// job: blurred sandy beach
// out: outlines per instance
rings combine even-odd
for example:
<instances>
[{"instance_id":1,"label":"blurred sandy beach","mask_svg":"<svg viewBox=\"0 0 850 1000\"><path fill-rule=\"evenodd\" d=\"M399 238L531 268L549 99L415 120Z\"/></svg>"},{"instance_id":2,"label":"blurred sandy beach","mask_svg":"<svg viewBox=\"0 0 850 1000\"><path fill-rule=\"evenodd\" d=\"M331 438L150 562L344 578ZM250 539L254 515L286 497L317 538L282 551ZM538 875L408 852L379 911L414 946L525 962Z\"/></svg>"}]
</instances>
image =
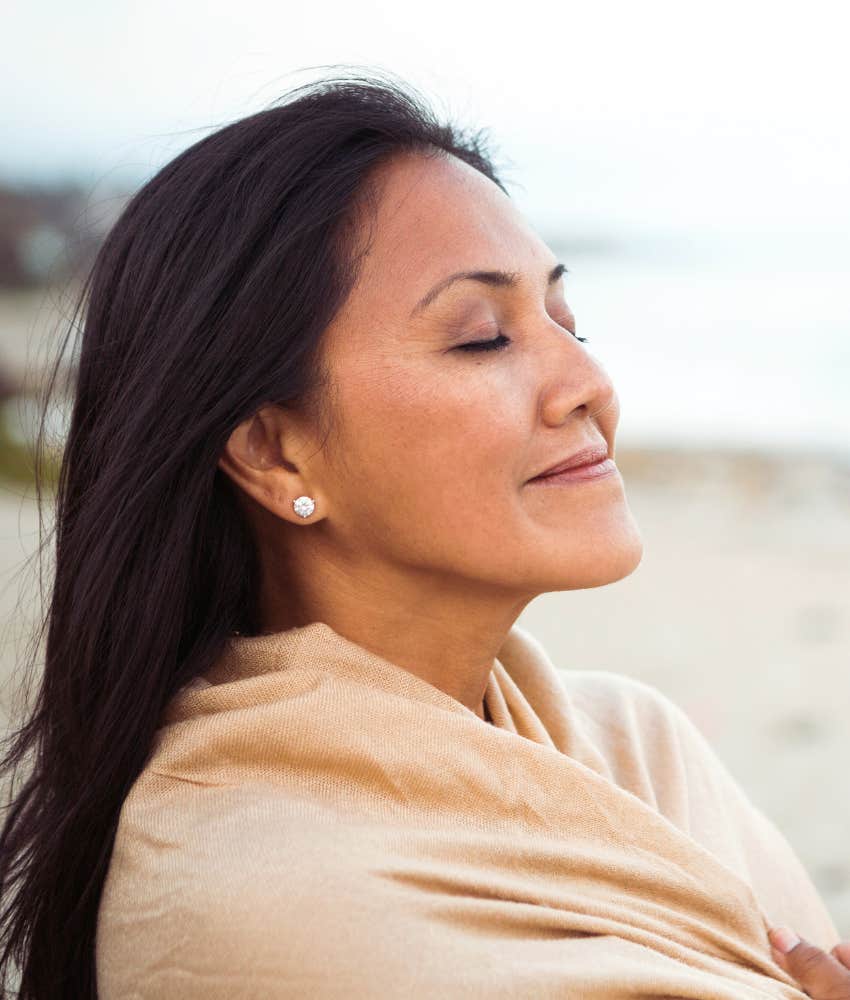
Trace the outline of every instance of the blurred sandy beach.
<instances>
[{"instance_id":1,"label":"blurred sandy beach","mask_svg":"<svg viewBox=\"0 0 850 1000\"><path fill-rule=\"evenodd\" d=\"M518 620L542 641L559 669L605 669L624 673L655 685L685 709L748 794L788 837L821 893L843 938L850 938L850 797L847 793L850 744L850 464L848 460L688 450L617 450L616 457L645 545L642 563L628 578L602 588L541 595ZM12 693L8 680L25 635L18 589L24 581L30 601L36 592L35 564L21 578L20 567L39 539L36 507L19 489L6 487L0 493L0 609L3 643L0 661L4 710Z\"/></svg>"}]
</instances>

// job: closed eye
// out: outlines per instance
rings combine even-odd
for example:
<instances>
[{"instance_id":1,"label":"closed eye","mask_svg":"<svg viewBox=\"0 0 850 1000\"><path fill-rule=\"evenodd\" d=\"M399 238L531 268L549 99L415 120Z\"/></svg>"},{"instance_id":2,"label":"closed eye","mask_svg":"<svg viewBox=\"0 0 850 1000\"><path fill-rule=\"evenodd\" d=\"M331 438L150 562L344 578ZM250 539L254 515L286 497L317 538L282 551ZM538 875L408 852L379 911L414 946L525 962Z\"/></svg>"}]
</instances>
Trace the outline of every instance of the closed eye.
<instances>
[{"instance_id":1,"label":"closed eye","mask_svg":"<svg viewBox=\"0 0 850 1000\"><path fill-rule=\"evenodd\" d=\"M485 351L502 350L510 344L511 340L500 332L497 336L491 340L473 342L459 345L454 349L464 351ZM589 338L580 337L571 331L568 331L580 342L587 342Z\"/></svg>"}]
</instances>

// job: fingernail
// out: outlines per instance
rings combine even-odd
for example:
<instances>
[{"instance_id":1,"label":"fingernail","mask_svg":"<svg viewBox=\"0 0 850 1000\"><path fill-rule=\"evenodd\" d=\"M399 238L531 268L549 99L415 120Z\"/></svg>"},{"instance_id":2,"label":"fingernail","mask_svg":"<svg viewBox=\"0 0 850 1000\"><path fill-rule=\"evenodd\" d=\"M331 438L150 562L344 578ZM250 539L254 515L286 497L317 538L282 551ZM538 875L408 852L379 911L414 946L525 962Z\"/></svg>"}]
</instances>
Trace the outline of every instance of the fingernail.
<instances>
[{"instance_id":1,"label":"fingernail","mask_svg":"<svg viewBox=\"0 0 850 1000\"><path fill-rule=\"evenodd\" d=\"M769 934L772 943L781 953L786 954L799 944L800 938L792 931L785 927L772 928Z\"/></svg>"}]
</instances>

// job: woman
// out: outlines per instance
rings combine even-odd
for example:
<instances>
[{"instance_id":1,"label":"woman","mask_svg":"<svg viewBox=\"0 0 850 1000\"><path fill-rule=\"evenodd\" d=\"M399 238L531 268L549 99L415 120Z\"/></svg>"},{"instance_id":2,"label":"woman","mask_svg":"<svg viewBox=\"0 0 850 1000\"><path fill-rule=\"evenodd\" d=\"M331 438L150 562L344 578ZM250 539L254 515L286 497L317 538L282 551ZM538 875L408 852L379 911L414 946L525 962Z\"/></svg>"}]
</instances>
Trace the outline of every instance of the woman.
<instances>
[{"instance_id":1,"label":"woman","mask_svg":"<svg viewBox=\"0 0 850 1000\"><path fill-rule=\"evenodd\" d=\"M610 584L635 570L643 548L614 459L618 401L607 373L583 345L564 294L562 265L515 210L478 135L441 124L409 88L355 77L298 87L283 104L223 128L178 155L135 195L104 243L89 280L75 399L59 483L56 568L40 702L6 762L38 748L34 773L13 802L2 837L3 896L18 881L8 912L7 952L21 963L22 997L565 997L802 997L792 971L769 947L768 924L791 921L823 960L838 934L789 844L748 801L688 719L658 691L616 673L558 670L515 618L538 593Z\"/></svg>"}]
</instances>

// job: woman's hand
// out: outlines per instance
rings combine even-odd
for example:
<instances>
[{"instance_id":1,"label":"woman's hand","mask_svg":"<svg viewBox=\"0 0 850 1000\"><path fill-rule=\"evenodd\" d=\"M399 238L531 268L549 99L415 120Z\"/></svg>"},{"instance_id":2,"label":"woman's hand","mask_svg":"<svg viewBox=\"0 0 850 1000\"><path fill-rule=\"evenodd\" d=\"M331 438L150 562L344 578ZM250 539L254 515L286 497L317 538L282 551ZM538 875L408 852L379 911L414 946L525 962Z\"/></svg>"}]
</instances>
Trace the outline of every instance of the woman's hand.
<instances>
[{"instance_id":1,"label":"woman's hand","mask_svg":"<svg viewBox=\"0 0 850 1000\"><path fill-rule=\"evenodd\" d=\"M828 953L783 927L775 927L768 931L774 958L781 967L797 980L805 992L815 1000L850 1000L850 942L840 942Z\"/></svg>"}]
</instances>

